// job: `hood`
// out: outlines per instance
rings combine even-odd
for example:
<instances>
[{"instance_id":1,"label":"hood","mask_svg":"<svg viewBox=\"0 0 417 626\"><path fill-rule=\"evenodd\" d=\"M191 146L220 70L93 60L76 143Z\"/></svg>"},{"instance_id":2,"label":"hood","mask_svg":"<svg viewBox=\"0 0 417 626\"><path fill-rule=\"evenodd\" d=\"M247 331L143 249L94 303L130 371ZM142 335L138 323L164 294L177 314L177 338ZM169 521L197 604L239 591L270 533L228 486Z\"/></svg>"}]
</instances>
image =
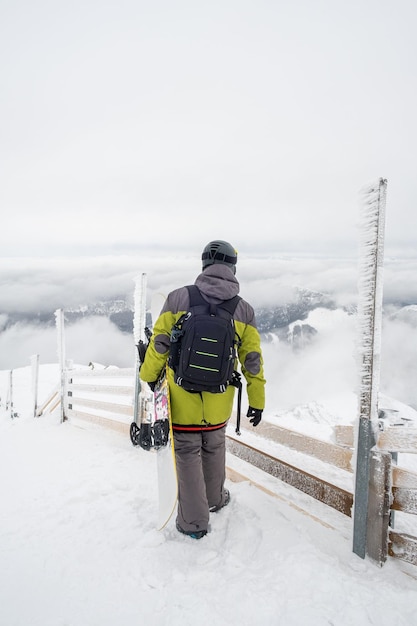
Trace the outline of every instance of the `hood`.
<instances>
[{"instance_id":1,"label":"hood","mask_svg":"<svg viewBox=\"0 0 417 626\"><path fill-rule=\"evenodd\" d=\"M232 270L227 266L223 264L213 264L205 269L196 279L195 284L204 296L208 299L215 302L219 302L230 299L239 293L240 287L238 280Z\"/></svg>"}]
</instances>

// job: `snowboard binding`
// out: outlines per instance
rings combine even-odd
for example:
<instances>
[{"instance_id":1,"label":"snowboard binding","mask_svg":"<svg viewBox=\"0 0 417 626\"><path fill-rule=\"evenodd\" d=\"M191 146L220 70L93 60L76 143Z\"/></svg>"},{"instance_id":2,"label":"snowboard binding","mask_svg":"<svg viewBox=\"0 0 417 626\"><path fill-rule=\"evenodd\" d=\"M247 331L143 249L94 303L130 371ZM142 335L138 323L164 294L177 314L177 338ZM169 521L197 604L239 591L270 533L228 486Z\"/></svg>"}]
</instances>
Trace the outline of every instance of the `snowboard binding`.
<instances>
[{"instance_id":1,"label":"snowboard binding","mask_svg":"<svg viewBox=\"0 0 417 626\"><path fill-rule=\"evenodd\" d=\"M131 441L134 446L139 446L148 451L152 448L158 449L167 445L169 438L169 422L167 418L162 420L156 420L153 425L148 423L143 423L140 428L135 422L132 422L130 428L130 437Z\"/></svg>"},{"instance_id":2,"label":"snowboard binding","mask_svg":"<svg viewBox=\"0 0 417 626\"><path fill-rule=\"evenodd\" d=\"M160 447L166 446L168 444L169 434L169 419L164 419L162 420L155 420L153 427L153 444L156 449Z\"/></svg>"}]
</instances>

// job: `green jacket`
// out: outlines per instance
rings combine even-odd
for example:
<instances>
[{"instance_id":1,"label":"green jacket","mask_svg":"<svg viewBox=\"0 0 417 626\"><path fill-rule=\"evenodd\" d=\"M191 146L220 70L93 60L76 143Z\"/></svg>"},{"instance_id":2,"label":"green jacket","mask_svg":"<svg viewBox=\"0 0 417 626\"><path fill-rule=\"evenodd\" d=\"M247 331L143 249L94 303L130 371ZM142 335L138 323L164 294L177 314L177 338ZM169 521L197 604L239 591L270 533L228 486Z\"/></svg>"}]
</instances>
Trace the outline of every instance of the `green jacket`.
<instances>
[{"instance_id":1,"label":"green jacket","mask_svg":"<svg viewBox=\"0 0 417 626\"><path fill-rule=\"evenodd\" d=\"M227 421L232 413L235 388L230 385L224 393L191 393L184 390L174 382L172 369L168 368L168 377L170 392L172 423L182 426L197 426L202 428L219 425ZM259 333L257 329L253 308L242 298L238 303L234 316L235 327L241 341L238 355L242 373L245 377L249 406L263 410L265 402L263 363ZM189 308L189 295L185 286L170 293L154 326L152 335L140 373L141 381L150 382L157 380L166 363L169 353L171 328ZM210 302L218 303L233 297L239 293L239 284L232 270L224 264L213 264L198 276L195 283L204 297Z\"/></svg>"}]
</instances>

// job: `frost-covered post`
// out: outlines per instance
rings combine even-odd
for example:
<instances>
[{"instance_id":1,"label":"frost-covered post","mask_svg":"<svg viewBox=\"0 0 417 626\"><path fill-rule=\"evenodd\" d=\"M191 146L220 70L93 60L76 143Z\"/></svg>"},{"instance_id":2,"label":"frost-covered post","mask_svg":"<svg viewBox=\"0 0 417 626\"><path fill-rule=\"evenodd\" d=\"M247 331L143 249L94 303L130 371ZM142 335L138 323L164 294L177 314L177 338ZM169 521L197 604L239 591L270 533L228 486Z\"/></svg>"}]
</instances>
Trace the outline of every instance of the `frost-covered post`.
<instances>
[{"instance_id":1,"label":"frost-covered post","mask_svg":"<svg viewBox=\"0 0 417 626\"><path fill-rule=\"evenodd\" d=\"M139 345L139 341L145 339L146 311L146 300L147 278L146 273L141 273L143 274L135 279L134 306L134 328L133 328L135 348L135 386L134 409L134 421L138 423L139 407L140 401L139 397L140 393L140 386L139 371L140 363L138 347Z\"/></svg>"},{"instance_id":2,"label":"frost-covered post","mask_svg":"<svg viewBox=\"0 0 417 626\"><path fill-rule=\"evenodd\" d=\"M38 388L38 384L39 362L39 355L34 355L31 357L32 379L32 389L33 411L33 417L37 417L37 410Z\"/></svg>"},{"instance_id":3,"label":"frost-covered post","mask_svg":"<svg viewBox=\"0 0 417 626\"><path fill-rule=\"evenodd\" d=\"M383 283L383 265L386 193L387 181L381 178L373 185L363 190L362 213L362 222L360 231L359 290L358 318L359 334L360 383L359 392L359 424L358 428L354 509L353 551L362 558L366 556L367 540L367 526L369 502L370 450L375 444L375 437L378 426L378 394L379 390Z\"/></svg>"},{"instance_id":4,"label":"frost-covered post","mask_svg":"<svg viewBox=\"0 0 417 626\"><path fill-rule=\"evenodd\" d=\"M64 318L64 313L62 309L55 310L57 332L58 350L59 363L60 371L60 388L61 414L61 422L65 422L65 357L65 341Z\"/></svg>"},{"instance_id":5,"label":"frost-covered post","mask_svg":"<svg viewBox=\"0 0 417 626\"><path fill-rule=\"evenodd\" d=\"M15 416L14 412L13 397L13 370L10 370L9 373L9 395L8 393L9 399L10 417L12 420Z\"/></svg>"}]
</instances>

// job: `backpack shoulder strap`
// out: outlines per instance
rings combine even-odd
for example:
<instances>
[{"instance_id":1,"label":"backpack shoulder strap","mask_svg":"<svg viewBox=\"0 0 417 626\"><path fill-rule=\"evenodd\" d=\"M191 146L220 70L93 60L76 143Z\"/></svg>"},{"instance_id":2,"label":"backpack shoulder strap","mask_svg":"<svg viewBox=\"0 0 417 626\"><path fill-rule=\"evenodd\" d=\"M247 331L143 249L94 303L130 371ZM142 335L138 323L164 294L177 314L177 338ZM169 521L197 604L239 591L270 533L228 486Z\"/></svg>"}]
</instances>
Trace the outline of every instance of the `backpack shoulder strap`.
<instances>
[{"instance_id":1,"label":"backpack shoulder strap","mask_svg":"<svg viewBox=\"0 0 417 626\"><path fill-rule=\"evenodd\" d=\"M196 285L190 285L186 287L189 293L189 297L190 301L189 306L192 307L201 305L210 306L208 302L202 296L200 291Z\"/></svg>"},{"instance_id":2,"label":"backpack shoulder strap","mask_svg":"<svg viewBox=\"0 0 417 626\"><path fill-rule=\"evenodd\" d=\"M216 305L212 305L203 298L200 291L196 285L188 285L187 289L189 293L190 303L190 308L195 306L204 305L210 307L210 309L217 309ZM232 298L228 300L224 301L217 305L219 307L225 310L233 317L236 308L238 303L242 298L237 295Z\"/></svg>"},{"instance_id":3,"label":"backpack shoulder strap","mask_svg":"<svg viewBox=\"0 0 417 626\"><path fill-rule=\"evenodd\" d=\"M223 309L230 313L231 316L233 317L235 311L238 304L241 299L241 297L237 295L232 298L221 303L219 306Z\"/></svg>"}]
</instances>

